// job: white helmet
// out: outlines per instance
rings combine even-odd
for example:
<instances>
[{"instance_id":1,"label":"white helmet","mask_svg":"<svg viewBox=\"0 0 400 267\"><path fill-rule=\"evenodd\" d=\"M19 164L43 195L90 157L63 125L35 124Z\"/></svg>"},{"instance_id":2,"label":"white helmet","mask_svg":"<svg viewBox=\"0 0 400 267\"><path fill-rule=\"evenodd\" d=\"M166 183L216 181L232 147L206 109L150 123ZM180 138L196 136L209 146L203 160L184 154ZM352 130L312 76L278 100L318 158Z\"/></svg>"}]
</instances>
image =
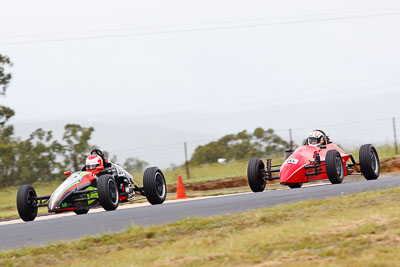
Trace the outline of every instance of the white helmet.
<instances>
[{"instance_id":1,"label":"white helmet","mask_svg":"<svg viewBox=\"0 0 400 267\"><path fill-rule=\"evenodd\" d=\"M88 171L90 171L97 170L95 169L99 166L103 166L103 162L102 158L98 155L89 155L86 159L86 163L85 163L87 172Z\"/></svg>"},{"instance_id":2,"label":"white helmet","mask_svg":"<svg viewBox=\"0 0 400 267\"><path fill-rule=\"evenodd\" d=\"M321 131L315 130L308 135L307 144L309 145L318 147L320 145L324 143L324 135Z\"/></svg>"}]
</instances>

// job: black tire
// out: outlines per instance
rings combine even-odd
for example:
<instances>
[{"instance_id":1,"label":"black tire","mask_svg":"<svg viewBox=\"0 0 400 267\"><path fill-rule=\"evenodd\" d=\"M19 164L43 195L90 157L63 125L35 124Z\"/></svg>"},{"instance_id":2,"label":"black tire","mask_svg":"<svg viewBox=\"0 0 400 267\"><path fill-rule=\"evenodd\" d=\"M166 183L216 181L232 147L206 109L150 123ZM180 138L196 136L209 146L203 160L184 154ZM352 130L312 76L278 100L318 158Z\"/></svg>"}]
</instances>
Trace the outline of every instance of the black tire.
<instances>
[{"instance_id":1,"label":"black tire","mask_svg":"<svg viewBox=\"0 0 400 267\"><path fill-rule=\"evenodd\" d=\"M143 177L143 186L146 197L149 202L153 205L157 204L161 204L165 201L167 193L167 189L164 175L163 174L159 168L155 167L150 167L145 170Z\"/></svg>"},{"instance_id":2,"label":"black tire","mask_svg":"<svg viewBox=\"0 0 400 267\"><path fill-rule=\"evenodd\" d=\"M360 167L362 175L368 180L374 180L378 178L380 174L380 163L378 154L374 146L370 144L365 144L360 147L359 154Z\"/></svg>"},{"instance_id":3,"label":"black tire","mask_svg":"<svg viewBox=\"0 0 400 267\"><path fill-rule=\"evenodd\" d=\"M290 183L288 184L287 184L289 188L293 189L300 188L302 185L302 183Z\"/></svg>"},{"instance_id":4,"label":"black tire","mask_svg":"<svg viewBox=\"0 0 400 267\"><path fill-rule=\"evenodd\" d=\"M119 193L117 185L113 177L113 176L107 174L99 177L97 182L97 186L100 205L107 211L115 210L118 207L119 203Z\"/></svg>"},{"instance_id":5,"label":"black tire","mask_svg":"<svg viewBox=\"0 0 400 267\"><path fill-rule=\"evenodd\" d=\"M248 164L247 173L248 182L250 187L253 192L260 192L264 191L266 184L262 171L265 170L265 166L262 160L257 158L252 158L249 162Z\"/></svg>"},{"instance_id":6,"label":"black tire","mask_svg":"<svg viewBox=\"0 0 400 267\"><path fill-rule=\"evenodd\" d=\"M344 168L342 159L340 153L336 150L329 150L326 155L325 161L326 167L326 171L328 178L332 184L338 184L342 183L344 176Z\"/></svg>"},{"instance_id":7,"label":"black tire","mask_svg":"<svg viewBox=\"0 0 400 267\"><path fill-rule=\"evenodd\" d=\"M34 189L31 185L23 185L19 187L17 194L17 208L20 218L24 221L32 221L36 218L37 214L38 208L36 205L37 202L31 198L38 196L37 195Z\"/></svg>"},{"instance_id":8,"label":"black tire","mask_svg":"<svg viewBox=\"0 0 400 267\"><path fill-rule=\"evenodd\" d=\"M80 215L87 214L89 210L90 209L81 209L77 210L74 210L74 211L76 215Z\"/></svg>"}]
</instances>

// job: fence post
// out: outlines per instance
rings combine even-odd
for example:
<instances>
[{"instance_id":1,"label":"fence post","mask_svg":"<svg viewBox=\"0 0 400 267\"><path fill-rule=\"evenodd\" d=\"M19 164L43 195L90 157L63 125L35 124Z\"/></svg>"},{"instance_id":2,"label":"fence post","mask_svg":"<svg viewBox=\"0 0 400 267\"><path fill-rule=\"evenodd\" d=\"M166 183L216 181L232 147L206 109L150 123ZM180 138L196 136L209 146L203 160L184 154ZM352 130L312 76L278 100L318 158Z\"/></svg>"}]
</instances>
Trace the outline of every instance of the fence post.
<instances>
[{"instance_id":1,"label":"fence post","mask_svg":"<svg viewBox=\"0 0 400 267\"><path fill-rule=\"evenodd\" d=\"M187 157L187 144L188 143L184 142L184 147L185 157L185 161L186 171L187 179L190 179L189 164Z\"/></svg>"},{"instance_id":2,"label":"fence post","mask_svg":"<svg viewBox=\"0 0 400 267\"><path fill-rule=\"evenodd\" d=\"M289 133L290 143L290 147L293 152L293 144L292 133L292 129L289 129Z\"/></svg>"},{"instance_id":3,"label":"fence post","mask_svg":"<svg viewBox=\"0 0 400 267\"><path fill-rule=\"evenodd\" d=\"M393 127L394 139L395 150L395 154L398 154L398 150L397 137L396 128L396 124L395 117L392 118L393 123Z\"/></svg>"}]
</instances>

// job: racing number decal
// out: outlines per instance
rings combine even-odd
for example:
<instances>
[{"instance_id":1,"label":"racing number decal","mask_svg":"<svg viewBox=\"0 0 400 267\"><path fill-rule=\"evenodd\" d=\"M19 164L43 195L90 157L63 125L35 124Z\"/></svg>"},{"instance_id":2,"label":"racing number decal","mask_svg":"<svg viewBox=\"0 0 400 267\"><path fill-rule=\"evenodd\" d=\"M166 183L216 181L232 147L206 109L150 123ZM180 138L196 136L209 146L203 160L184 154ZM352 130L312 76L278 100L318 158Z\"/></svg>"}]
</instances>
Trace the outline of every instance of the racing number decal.
<instances>
[{"instance_id":1,"label":"racing number decal","mask_svg":"<svg viewBox=\"0 0 400 267\"><path fill-rule=\"evenodd\" d=\"M298 163L298 159L296 159L290 158L292 159L288 159L287 158L286 163L294 164L297 164Z\"/></svg>"},{"instance_id":2,"label":"racing number decal","mask_svg":"<svg viewBox=\"0 0 400 267\"><path fill-rule=\"evenodd\" d=\"M286 160L284 160L286 161L282 164L280 169L282 170L283 167L287 164L296 164L294 165L298 164L298 159L295 159L291 158Z\"/></svg>"}]
</instances>

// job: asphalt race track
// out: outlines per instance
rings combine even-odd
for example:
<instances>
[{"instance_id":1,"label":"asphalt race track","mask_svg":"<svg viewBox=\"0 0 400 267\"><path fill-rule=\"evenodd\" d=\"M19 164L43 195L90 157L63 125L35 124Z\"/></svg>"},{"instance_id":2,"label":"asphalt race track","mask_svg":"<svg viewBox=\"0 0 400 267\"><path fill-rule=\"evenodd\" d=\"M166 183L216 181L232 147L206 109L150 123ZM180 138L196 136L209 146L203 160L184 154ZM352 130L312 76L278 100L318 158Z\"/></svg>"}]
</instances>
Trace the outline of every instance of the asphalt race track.
<instances>
[{"instance_id":1,"label":"asphalt race track","mask_svg":"<svg viewBox=\"0 0 400 267\"><path fill-rule=\"evenodd\" d=\"M321 199L329 197L366 191L383 189L400 186L400 177L394 177L369 181L352 182L334 185L329 184L317 186L305 187L299 189L266 191L262 193L246 193L184 201L171 202L160 205L120 209L115 211L90 213L86 215L61 217L24 223L12 223L0 225L0 249L4 250L21 247L36 246L58 241L77 239L86 235L95 235L107 232L117 232L125 229L131 224L146 225L162 224L189 217L203 217L235 213L244 211L311 199Z\"/></svg>"}]
</instances>

